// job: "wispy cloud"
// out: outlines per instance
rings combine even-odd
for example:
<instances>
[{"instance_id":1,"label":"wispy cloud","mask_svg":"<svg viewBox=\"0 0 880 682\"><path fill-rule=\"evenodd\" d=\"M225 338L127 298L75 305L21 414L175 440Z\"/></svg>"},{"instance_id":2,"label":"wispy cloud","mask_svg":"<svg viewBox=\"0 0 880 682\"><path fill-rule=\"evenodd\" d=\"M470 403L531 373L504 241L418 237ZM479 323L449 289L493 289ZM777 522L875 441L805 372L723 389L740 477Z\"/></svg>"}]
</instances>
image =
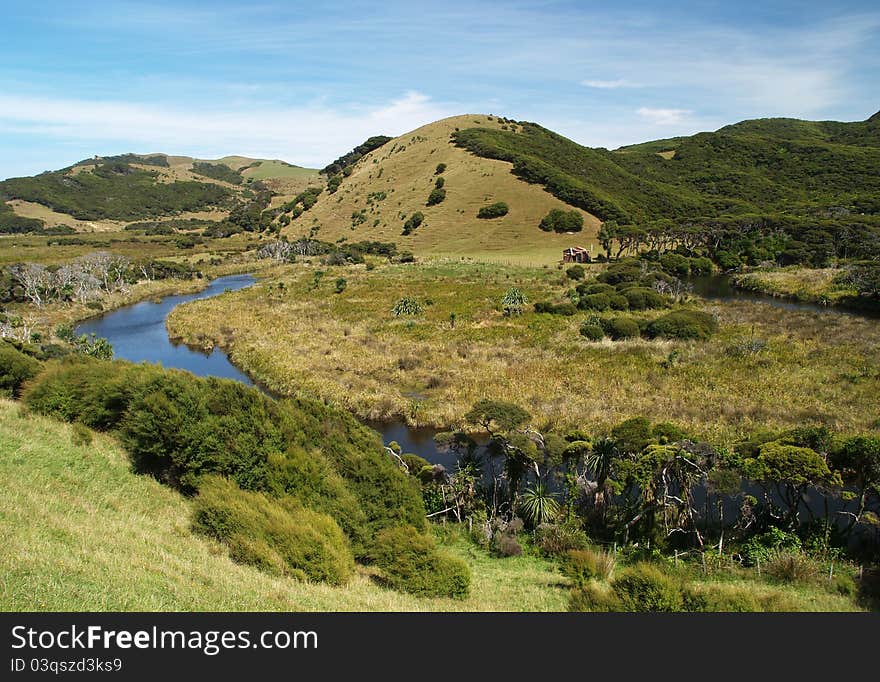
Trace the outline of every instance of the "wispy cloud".
<instances>
[{"instance_id":1,"label":"wispy cloud","mask_svg":"<svg viewBox=\"0 0 880 682\"><path fill-rule=\"evenodd\" d=\"M662 126L676 125L686 122L693 112L687 109L642 107L637 110L638 115L653 125Z\"/></svg>"},{"instance_id":2,"label":"wispy cloud","mask_svg":"<svg viewBox=\"0 0 880 682\"><path fill-rule=\"evenodd\" d=\"M208 156L220 156L232 153L263 157L279 157L301 165L320 166L374 134L382 133L396 135L457 112L459 108L435 102L422 93L412 91L379 106L337 109L320 105L252 110L232 109L185 109L122 102L28 97L0 94L0 133L37 134L68 140L94 141L104 146L95 152L126 151L161 151Z\"/></svg>"},{"instance_id":3,"label":"wispy cloud","mask_svg":"<svg viewBox=\"0 0 880 682\"><path fill-rule=\"evenodd\" d=\"M585 80L581 81L581 85L592 88L601 89L610 89L629 88L642 87L638 84L624 79L617 79L615 80Z\"/></svg>"}]
</instances>

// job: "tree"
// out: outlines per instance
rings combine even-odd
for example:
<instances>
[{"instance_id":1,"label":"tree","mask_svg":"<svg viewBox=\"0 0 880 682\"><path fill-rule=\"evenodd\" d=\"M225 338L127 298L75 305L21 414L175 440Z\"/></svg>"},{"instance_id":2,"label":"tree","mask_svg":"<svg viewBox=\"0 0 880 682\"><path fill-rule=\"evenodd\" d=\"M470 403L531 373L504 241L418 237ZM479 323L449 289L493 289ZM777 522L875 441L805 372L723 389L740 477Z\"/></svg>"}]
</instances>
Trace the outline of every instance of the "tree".
<instances>
[{"instance_id":1,"label":"tree","mask_svg":"<svg viewBox=\"0 0 880 682\"><path fill-rule=\"evenodd\" d=\"M600 228L598 234L598 238L606 254L607 259L611 259L612 245L613 241L617 239L619 227L617 221L609 220L603 223Z\"/></svg>"},{"instance_id":2,"label":"tree","mask_svg":"<svg viewBox=\"0 0 880 682\"><path fill-rule=\"evenodd\" d=\"M880 496L880 438L873 436L861 435L847 438L837 450L832 453L831 461L835 469L839 471L844 481L854 487L857 500L857 509L855 513L845 512L851 517L846 532L851 531L854 526L863 520L869 496Z\"/></svg>"},{"instance_id":3,"label":"tree","mask_svg":"<svg viewBox=\"0 0 880 682\"><path fill-rule=\"evenodd\" d=\"M559 514L560 508L554 494L549 491L545 485L538 483L533 487L527 488L523 494L520 502L519 509L524 520L534 528L541 524L550 522Z\"/></svg>"},{"instance_id":4,"label":"tree","mask_svg":"<svg viewBox=\"0 0 880 682\"><path fill-rule=\"evenodd\" d=\"M539 228L547 232L554 231L558 233L571 232L580 232L583 228L583 217L581 213L575 210L567 211L560 209L552 209L541 221Z\"/></svg>"},{"instance_id":5,"label":"tree","mask_svg":"<svg viewBox=\"0 0 880 682\"><path fill-rule=\"evenodd\" d=\"M839 485L841 482L839 474L832 473L825 460L812 448L784 444L779 441L772 441L761 446L757 457L746 459L743 464L743 470L747 478L758 483L765 488L765 497L769 504L770 498L766 491L772 486L788 509L783 522L793 528L797 528L800 520L799 513L806 491L812 487Z\"/></svg>"},{"instance_id":6,"label":"tree","mask_svg":"<svg viewBox=\"0 0 880 682\"><path fill-rule=\"evenodd\" d=\"M502 308L506 316L519 315L522 313L525 306L528 302L526 297L520 289L513 287L506 292L501 301Z\"/></svg>"},{"instance_id":7,"label":"tree","mask_svg":"<svg viewBox=\"0 0 880 682\"><path fill-rule=\"evenodd\" d=\"M446 196L446 190L442 188L434 188L430 193L426 202L426 206L433 206L438 204L445 200Z\"/></svg>"}]
</instances>

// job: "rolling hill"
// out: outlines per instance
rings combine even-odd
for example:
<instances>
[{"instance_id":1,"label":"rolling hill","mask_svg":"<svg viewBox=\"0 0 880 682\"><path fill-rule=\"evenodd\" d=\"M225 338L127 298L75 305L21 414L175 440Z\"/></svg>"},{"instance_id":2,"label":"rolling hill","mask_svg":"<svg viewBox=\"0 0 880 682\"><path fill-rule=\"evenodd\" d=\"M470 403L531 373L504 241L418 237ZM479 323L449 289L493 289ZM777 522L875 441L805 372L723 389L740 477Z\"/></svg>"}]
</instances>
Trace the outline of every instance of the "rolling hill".
<instances>
[{"instance_id":1,"label":"rolling hill","mask_svg":"<svg viewBox=\"0 0 880 682\"><path fill-rule=\"evenodd\" d=\"M527 258L551 252L556 259L561 250L569 246L589 245L601 222L586 210L579 211L584 217L583 233L563 234L543 232L537 225L551 209L573 210L568 205L539 186L526 183L510 173L511 163L477 156L451 143L451 136L458 131L472 127L501 132L512 125L502 119L484 115L462 115L435 122L393 139L363 156L353 166L334 193L326 191L319 196L316 204L283 230L290 239L307 234L319 225L316 237L329 243L344 239L352 242L367 239L398 243L400 249L424 253L513 257L520 254ZM509 208L507 215L493 219L477 219L478 209L496 202L505 202ZM426 206L427 200L439 177L447 196L440 204ZM405 221L417 212L424 214L424 222L408 236L401 235ZM445 170L437 174L438 164L445 164Z\"/></svg>"},{"instance_id":2,"label":"rolling hill","mask_svg":"<svg viewBox=\"0 0 880 682\"><path fill-rule=\"evenodd\" d=\"M758 119L727 126L717 131L632 145L612 151L585 147L536 124L483 115L464 115L441 120L385 142L367 153L343 157L353 159L308 209L283 230L290 238L309 235L330 242L370 240L392 241L417 253L511 257L519 254L526 258L558 253L563 247L589 244L603 220L614 220L622 224L644 224L664 220L683 222L772 215L812 221L844 216L876 222L880 204L880 114L854 123L800 121L795 119ZM559 234L538 229L543 216L553 209L578 210L584 218L584 232ZM479 208L502 201L510 208L505 216L485 221L477 218ZM403 226L416 211L423 215L423 224L406 235ZM432 206L429 197L439 177L446 197ZM344 164L335 162L333 173Z\"/></svg>"},{"instance_id":3,"label":"rolling hill","mask_svg":"<svg viewBox=\"0 0 880 682\"><path fill-rule=\"evenodd\" d=\"M10 178L0 183L0 197L4 202L0 211L0 232L28 232L65 226L76 231L110 231L122 229L126 224L139 220L190 219L217 221L224 219L237 204L249 201L254 190L293 195L312 184L322 183L318 171L294 166L283 161L231 156L215 160L205 160L162 154L125 154L115 156L86 159L58 171L46 172L32 177Z\"/></svg>"}]
</instances>

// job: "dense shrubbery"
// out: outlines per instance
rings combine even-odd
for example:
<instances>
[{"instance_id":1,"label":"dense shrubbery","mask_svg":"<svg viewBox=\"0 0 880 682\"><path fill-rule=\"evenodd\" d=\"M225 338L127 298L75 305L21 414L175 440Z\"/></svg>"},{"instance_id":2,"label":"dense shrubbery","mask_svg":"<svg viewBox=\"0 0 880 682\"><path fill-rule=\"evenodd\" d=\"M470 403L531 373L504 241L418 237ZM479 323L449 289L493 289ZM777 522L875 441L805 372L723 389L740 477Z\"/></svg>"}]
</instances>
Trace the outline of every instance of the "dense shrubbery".
<instances>
[{"instance_id":1,"label":"dense shrubbery","mask_svg":"<svg viewBox=\"0 0 880 682\"><path fill-rule=\"evenodd\" d=\"M647 335L652 338L659 337L689 340L693 339L703 340L708 338L717 331L718 325L717 321L710 313L694 310L676 310L665 314L649 323L646 330Z\"/></svg>"},{"instance_id":2,"label":"dense shrubbery","mask_svg":"<svg viewBox=\"0 0 880 682\"><path fill-rule=\"evenodd\" d=\"M401 526L381 531L377 536L375 547L370 557L381 570L383 577L393 588L420 596L466 598L470 588L470 571L467 565L459 559L438 552L432 539L411 526Z\"/></svg>"},{"instance_id":3,"label":"dense shrubbery","mask_svg":"<svg viewBox=\"0 0 880 682\"><path fill-rule=\"evenodd\" d=\"M393 138L386 136L381 135L368 138L365 142L357 146L349 152L336 159L320 171L327 176L333 176L340 173L346 168L353 166L358 160L370 152L384 145Z\"/></svg>"},{"instance_id":4,"label":"dense shrubbery","mask_svg":"<svg viewBox=\"0 0 880 682\"><path fill-rule=\"evenodd\" d=\"M508 205L504 202L498 202L482 207L478 211L477 218L482 219L492 219L505 216L509 211Z\"/></svg>"},{"instance_id":5,"label":"dense shrubbery","mask_svg":"<svg viewBox=\"0 0 880 682\"><path fill-rule=\"evenodd\" d=\"M579 331L580 335L591 341L599 341L603 339L605 334L601 325L591 320L587 320L580 326Z\"/></svg>"},{"instance_id":6,"label":"dense shrubbery","mask_svg":"<svg viewBox=\"0 0 880 682\"><path fill-rule=\"evenodd\" d=\"M40 363L32 357L23 353L8 342L0 339L0 396L10 398L18 397L22 386L25 382L34 377L40 370Z\"/></svg>"},{"instance_id":7,"label":"dense shrubbery","mask_svg":"<svg viewBox=\"0 0 880 682\"><path fill-rule=\"evenodd\" d=\"M251 565L270 573L290 576L303 580L340 585L348 581L354 571L354 559L346 536L331 516L308 509L293 497L270 498L263 494L245 491L230 481L216 477L210 477L201 483L194 506L193 525L196 530L225 544L234 560Z\"/></svg>"},{"instance_id":8,"label":"dense shrubbery","mask_svg":"<svg viewBox=\"0 0 880 682\"><path fill-rule=\"evenodd\" d=\"M124 163L105 163L95 167L91 172L85 171L72 176L62 171L50 172L27 178L13 178L0 183L0 197L16 198L39 203L82 220L114 219L127 220L174 214L186 211L196 211L228 203L231 194L229 190L215 184L190 181L158 182L156 173L135 168Z\"/></svg>"},{"instance_id":9,"label":"dense shrubbery","mask_svg":"<svg viewBox=\"0 0 880 682\"><path fill-rule=\"evenodd\" d=\"M423 528L424 512L418 487L401 472L382 449L376 435L347 414L308 400L273 401L254 389L227 380L194 378L190 375L146 365L70 360L52 364L36 379L24 399L33 410L101 429L116 429L130 453L135 467L187 492L197 491L201 477L211 473L229 478L243 489L264 492L272 496L295 495L301 503L333 517L347 533L357 553L362 553L378 530L403 523Z\"/></svg>"},{"instance_id":10,"label":"dense shrubbery","mask_svg":"<svg viewBox=\"0 0 880 682\"><path fill-rule=\"evenodd\" d=\"M583 228L583 217L581 213L577 211L567 211L560 209L552 209L541 221L539 225L540 229L547 232L554 231L558 233L571 232L580 232Z\"/></svg>"},{"instance_id":11,"label":"dense shrubbery","mask_svg":"<svg viewBox=\"0 0 880 682\"><path fill-rule=\"evenodd\" d=\"M640 329L638 323L634 318L621 316L603 320L602 326L605 334L613 340L622 340L640 337Z\"/></svg>"},{"instance_id":12,"label":"dense shrubbery","mask_svg":"<svg viewBox=\"0 0 880 682\"><path fill-rule=\"evenodd\" d=\"M207 162L194 162L192 168L192 172L196 174L237 185L242 183L242 179L241 174L222 163L215 164Z\"/></svg>"},{"instance_id":13,"label":"dense shrubbery","mask_svg":"<svg viewBox=\"0 0 880 682\"><path fill-rule=\"evenodd\" d=\"M556 304L548 302L538 302L534 304L535 313L546 313L555 315L570 316L577 314L577 307L573 304L569 302L559 303Z\"/></svg>"}]
</instances>

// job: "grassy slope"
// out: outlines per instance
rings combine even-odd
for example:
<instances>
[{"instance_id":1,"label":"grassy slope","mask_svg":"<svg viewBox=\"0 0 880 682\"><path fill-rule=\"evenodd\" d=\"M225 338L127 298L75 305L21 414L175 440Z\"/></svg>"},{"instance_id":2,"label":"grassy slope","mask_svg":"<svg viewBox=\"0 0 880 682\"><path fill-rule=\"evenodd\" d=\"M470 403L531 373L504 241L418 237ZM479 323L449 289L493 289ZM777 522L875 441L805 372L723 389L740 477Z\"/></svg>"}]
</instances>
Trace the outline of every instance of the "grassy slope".
<instances>
[{"instance_id":1,"label":"grassy slope","mask_svg":"<svg viewBox=\"0 0 880 682\"><path fill-rule=\"evenodd\" d=\"M322 226L317 238L332 242L344 237L351 241L366 239L397 242L400 248L422 253L459 255L491 259L525 260L535 263L550 263L560 260L562 250L569 246L587 246L593 241L599 220L585 213L585 231L575 235L547 234L538 228L539 221L553 208L571 208L536 185L528 185L510 174L510 163L477 157L450 144L449 137L456 129L475 126L500 127L500 123L483 115L464 115L438 121L396 138L360 160L335 194L323 193L315 206L290 225L283 233L292 238L306 234L315 221ZM425 208L425 201L435 182L434 168L441 162L448 165L444 174L447 197L441 204ZM492 220L477 220L476 215L479 207L502 200L511 207L508 216ZM404 220L399 214L410 215L419 210L425 215L425 223L409 236L400 236ZM366 208L366 222L352 230L351 214ZM366 203L370 192L387 192L387 198L370 206Z\"/></svg>"},{"instance_id":2,"label":"grassy slope","mask_svg":"<svg viewBox=\"0 0 880 682\"><path fill-rule=\"evenodd\" d=\"M493 560L457 541L449 549L469 561L474 571L472 597L466 601L422 600L379 588L363 570L347 587L335 588L274 578L230 561L223 549L193 535L189 529L189 501L149 478L131 473L124 453L112 438L97 433L91 446L73 445L73 427L38 416L21 417L16 404L0 399L0 574L0 610L345 610L564 610L567 592L559 585L563 582L546 561L526 557L503 561Z\"/></svg>"},{"instance_id":3,"label":"grassy slope","mask_svg":"<svg viewBox=\"0 0 880 682\"><path fill-rule=\"evenodd\" d=\"M418 599L378 587L363 568L346 587L337 588L272 577L231 561L222 547L192 534L189 529L189 501L150 478L131 473L125 454L111 437L94 433L91 445L75 445L74 427L43 417L23 413L17 404L0 398L0 542L5 550L0 555L0 611L274 611L564 610L567 604L567 582L544 560L528 556L496 560L462 540L454 529L446 535L445 548L467 560L473 572L472 595L468 600ZM793 610L854 610L851 601L816 588L774 586L742 578L718 577L725 584L744 586L758 595L776 595L775 602Z\"/></svg>"},{"instance_id":4,"label":"grassy slope","mask_svg":"<svg viewBox=\"0 0 880 682\"><path fill-rule=\"evenodd\" d=\"M569 284L560 271L442 262L380 267L368 273L362 268L330 268L315 289L312 267L280 268L267 281L284 281L283 294L262 285L221 298L181 305L168 319L172 333L194 343L227 345L236 363L282 393L303 390L335 400L362 416L374 418L402 415L417 424L455 425L478 398L489 397L517 402L533 412L539 425L551 423L592 428L643 413L656 421L673 420L708 436L732 437L757 427L784 427L817 421L842 430L877 428L873 397L880 388L876 367L880 365L880 329L869 320L843 315L787 311L755 303L731 303L709 307L721 317L721 333L706 343L635 340L624 342L586 342L577 331L586 314L564 317L530 313L507 319L498 312L498 301L509 286L520 286L531 301L558 298ZM411 322L392 317L391 308L404 293L433 303ZM730 353L730 347L753 338L767 340L767 350L743 357ZM332 293L336 277L346 277L349 287L341 294ZM455 329L450 328L449 315L457 313Z\"/></svg>"}]
</instances>

